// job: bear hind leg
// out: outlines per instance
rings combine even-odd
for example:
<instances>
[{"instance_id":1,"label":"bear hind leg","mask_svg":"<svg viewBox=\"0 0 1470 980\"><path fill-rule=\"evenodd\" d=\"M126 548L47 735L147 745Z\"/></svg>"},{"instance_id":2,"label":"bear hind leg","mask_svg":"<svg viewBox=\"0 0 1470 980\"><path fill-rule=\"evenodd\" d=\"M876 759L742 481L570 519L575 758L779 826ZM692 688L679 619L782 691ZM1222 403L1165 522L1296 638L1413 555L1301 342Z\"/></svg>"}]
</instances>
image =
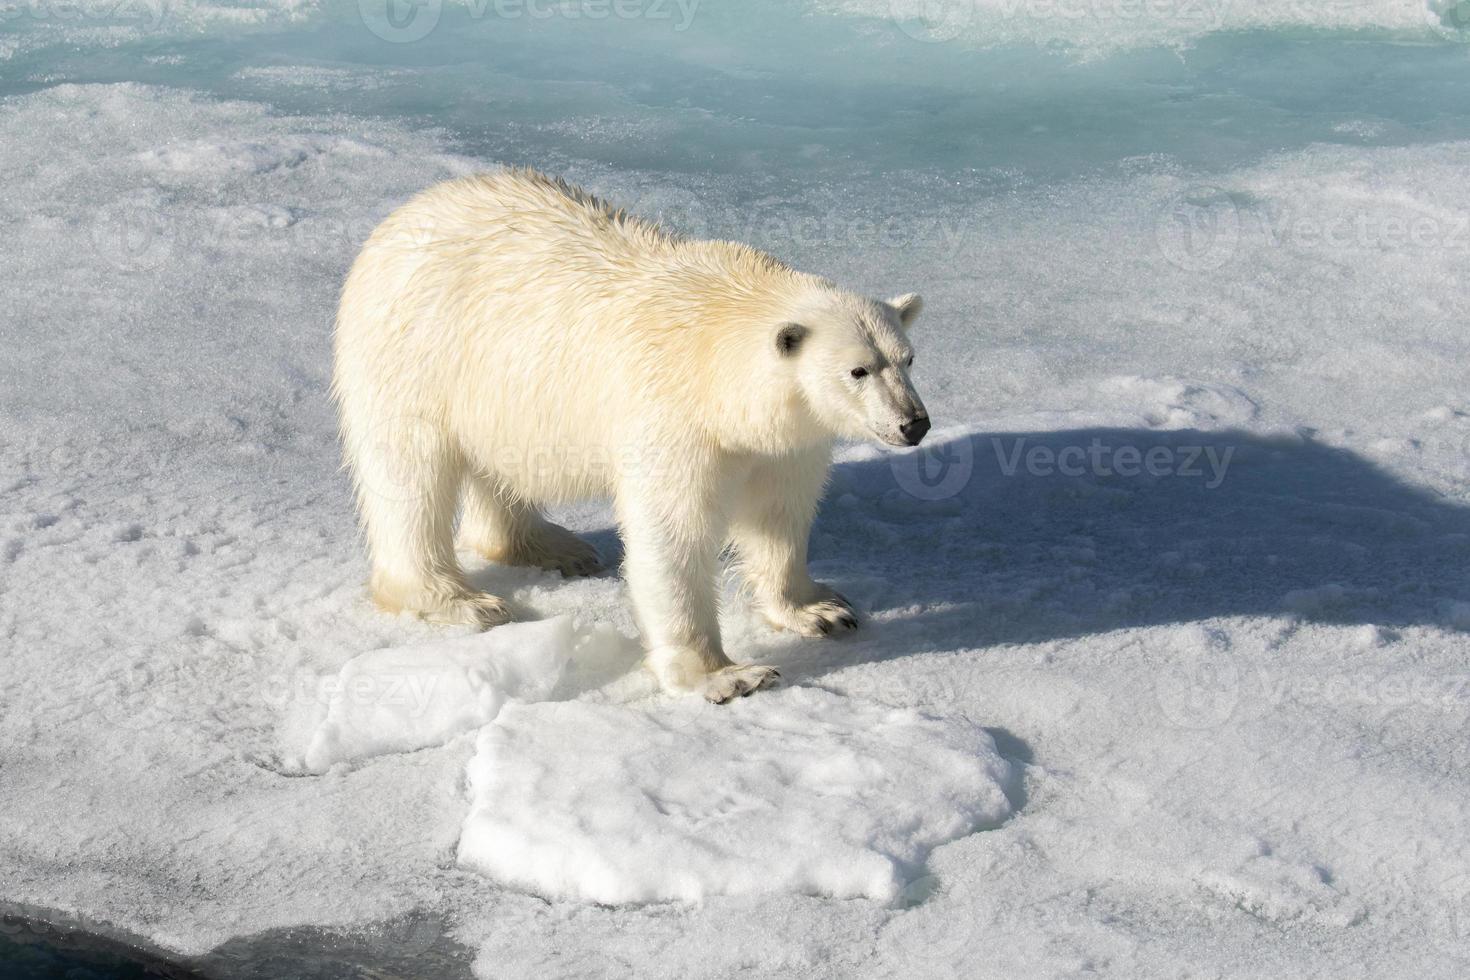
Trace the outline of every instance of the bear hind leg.
<instances>
[{"instance_id":1,"label":"bear hind leg","mask_svg":"<svg viewBox=\"0 0 1470 980\"><path fill-rule=\"evenodd\" d=\"M465 481L463 512L459 538L462 545L499 564L538 567L559 572L566 577L596 575L604 568L596 548L568 530L545 519L533 505L512 495L491 479L477 474L468 474Z\"/></svg>"},{"instance_id":2,"label":"bear hind leg","mask_svg":"<svg viewBox=\"0 0 1470 980\"><path fill-rule=\"evenodd\" d=\"M425 432L423 427L404 427L404 433L386 427L352 456L360 510L372 560L371 593L376 606L388 612L410 612L429 622L489 628L510 621L510 607L497 596L472 590L465 580L453 549L453 523L461 469L457 452L438 434Z\"/></svg>"}]
</instances>

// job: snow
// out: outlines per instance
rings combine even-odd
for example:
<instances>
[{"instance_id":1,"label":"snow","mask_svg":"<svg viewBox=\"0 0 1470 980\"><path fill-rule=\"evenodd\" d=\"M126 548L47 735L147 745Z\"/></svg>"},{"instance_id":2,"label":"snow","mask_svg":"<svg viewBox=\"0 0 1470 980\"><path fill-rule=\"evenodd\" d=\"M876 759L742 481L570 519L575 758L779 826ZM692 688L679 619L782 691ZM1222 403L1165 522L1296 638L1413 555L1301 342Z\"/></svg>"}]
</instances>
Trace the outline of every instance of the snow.
<instances>
[{"instance_id":1,"label":"snow","mask_svg":"<svg viewBox=\"0 0 1470 980\"><path fill-rule=\"evenodd\" d=\"M273 947L304 928L361 932L405 955L463 945L478 976L1227 976L1460 977L1470 961L1470 585L1470 334L1465 272L1470 243L1470 60L1450 11L1415 3L1231 4L1219 32L1147 20L1098 31L1033 17L992 36L979 3L969 33L930 43L907 34L880 3L719 5L709 0L682 34L657 21L445 21L419 45L375 42L352 9L288 4L144 27L23 15L4 24L0 149L0 699L0 895L148 939L180 954ZM798 640L766 630L730 581L721 617L732 656L780 665L786 686L719 709L661 697L640 667L636 629L617 575L578 580L468 561L474 582L510 599L524 625L476 637L374 611L326 389L334 297L358 243L388 210L431 181L503 162L536 163L704 234L739 237L874 295L923 292L916 379L937 424L920 454L844 446L812 543L813 571L859 604L866 629L840 643ZM606 507L591 504L555 515L615 558L621 551ZM755 856L731 857L752 834L766 836Z\"/></svg>"},{"instance_id":2,"label":"snow","mask_svg":"<svg viewBox=\"0 0 1470 980\"><path fill-rule=\"evenodd\" d=\"M469 765L471 807L459 845L459 862L510 886L549 898L614 904L701 900L714 895L760 896L778 892L890 902L900 894L934 846L1001 823L1012 810L1004 792L1011 772L988 734L967 719L935 720L908 709L891 709L813 689L800 688L743 700L724 712L691 700L631 710L623 705L565 703L514 705L481 732L476 756Z\"/></svg>"},{"instance_id":3,"label":"snow","mask_svg":"<svg viewBox=\"0 0 1470 980\"><path fill-rule=\"evenodd\" d=\"M282 760L288 769L321 773L342 762L359 762L380 755L442 745L461 733L473 731L493 721L509 698L536 700L549 696L573 650L571 619L561 616L540 622L512 624L505 629L447 641L371 651L350 659L334 677L322 678L304 692L283 690L282 698L301 710L285 727L309 732L296 740L306 747L298 760L288 755Z\"/></svg>"}]
</instances>

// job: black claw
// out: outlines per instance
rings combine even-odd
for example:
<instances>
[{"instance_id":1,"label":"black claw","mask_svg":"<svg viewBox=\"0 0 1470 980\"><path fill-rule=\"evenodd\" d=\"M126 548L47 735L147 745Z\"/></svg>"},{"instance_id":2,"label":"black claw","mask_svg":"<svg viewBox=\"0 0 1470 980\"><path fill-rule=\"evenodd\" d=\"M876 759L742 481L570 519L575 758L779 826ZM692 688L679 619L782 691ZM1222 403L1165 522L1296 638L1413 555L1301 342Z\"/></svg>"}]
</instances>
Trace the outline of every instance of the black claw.
<instances>
[{"instance_id":1,"label":"black claw","mask_svg":"<svg viewBox=\"0 0 1470 980\"><path fill-rule=\"evenodd\" d=\"M824 619L818 619L818 626L822 633L826 634L831 632L832 624Z\"/></svg>"},{"instance_id":2,"label":"black claw","mask_svg":"<svg viewBox=\"0 0 1470 980\"><path fill-rule=\"evenodd\" d=\"M840 621L844 626L851 629L856 628L857 624L855 618L848 616L843 616Z\"/></svg>"}]
</instances>

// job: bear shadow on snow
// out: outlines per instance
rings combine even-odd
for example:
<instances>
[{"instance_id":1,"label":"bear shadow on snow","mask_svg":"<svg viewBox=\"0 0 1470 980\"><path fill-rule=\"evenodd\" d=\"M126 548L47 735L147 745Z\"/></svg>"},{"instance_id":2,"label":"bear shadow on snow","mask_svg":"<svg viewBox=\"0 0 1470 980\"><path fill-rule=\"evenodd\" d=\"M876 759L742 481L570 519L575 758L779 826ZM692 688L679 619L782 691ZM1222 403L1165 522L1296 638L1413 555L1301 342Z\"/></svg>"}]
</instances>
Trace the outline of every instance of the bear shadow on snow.
<instances>
[{"instance_id":1,"label":"bear shadow on snow","mask_svg":"<svg viewBox=\"0 0 1470 980\"><path fill-rule=\"evenodd\" d=\"M918 451L837 465L811 540L812 575L843 590L867 613L889 614L844 643L782 652L792 679L844 665L932 651L1059 639L1130 627L1195 621L1217 616L1291 614L1310 621L1388 626L1462 622L1470 548L1470 509L1399 480L1357 455L1306 440L1271 439L1245 433L1101 428L1051 432L970 434L927 445Z\"/></svg>"},{"instance_id":2,"label":"bear shadow on snow","mask_svg":"<svg viewBox=\"0 0 1470 980\"><path fill-rule=\"evenodd\" d=\"M1050 432L980 433L932 440L919 449L836 464L813 531L810 555L812 575L846 593L866 619L861 631L838 640L771 644L726 636L733 657L777 662L788 683L804 683L843 666L930 652L1070 638L1113 630L1238 615L1291 615L1307 621L1399 627L1421 624L1463 626L1470 613L1454 603L1470 601L1470 509L1396 478L1362 457L1305 439L1270 438L1236 431L1093 428ZM581 532L614 568L623 556L614 528ZM525 572L489 566L470 575L478 585L513 587Z\"/></svg>"}]
</instances>

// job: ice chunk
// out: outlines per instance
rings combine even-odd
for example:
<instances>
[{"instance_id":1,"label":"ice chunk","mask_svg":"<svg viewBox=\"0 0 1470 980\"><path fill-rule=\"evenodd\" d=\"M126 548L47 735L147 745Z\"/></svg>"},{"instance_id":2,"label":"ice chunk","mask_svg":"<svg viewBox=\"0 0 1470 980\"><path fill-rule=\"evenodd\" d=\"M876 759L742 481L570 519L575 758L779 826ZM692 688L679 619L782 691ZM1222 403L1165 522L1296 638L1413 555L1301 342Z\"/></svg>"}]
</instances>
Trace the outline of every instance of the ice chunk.
<instances>
[{"instance_id":1,"label":"ice chunk","mask_svg":"<svg viewBox=\"0 0 1470 980\"><path fill-rule=\"evenodd\" d=\"M336 764L437 745L492 721L508 699L535 699L547 697L560 678L571 652L574 636L570 618L561 616L546 621L510 624L488 632L437 643L371 651L352 658L335 676L321 679L313 703L304 710L315 717L315 724L302 725L299 711L292 728L310 728L303 757L286 761L289 768L319 773Z\"/></svg>"},{"instance_id":2,"label":"ice chunk","mask_svg":"<svg viewBox=\"0 0 1470 980\"><path fill-rule=\"evenodd\" d=\"M509 705L482 733L469 769L472 805L459 846L459 862L511 886L551 898L578 899L610 904L699 899L716 894L795 893L891 901L935 846L1004 820L1012 811L1003 788L1011 773L987 732L966 719L935 719L814 689L794 688L762 694L718 708L691 699L639 707L575 702Z\"/></svg>"}]
</instances>

